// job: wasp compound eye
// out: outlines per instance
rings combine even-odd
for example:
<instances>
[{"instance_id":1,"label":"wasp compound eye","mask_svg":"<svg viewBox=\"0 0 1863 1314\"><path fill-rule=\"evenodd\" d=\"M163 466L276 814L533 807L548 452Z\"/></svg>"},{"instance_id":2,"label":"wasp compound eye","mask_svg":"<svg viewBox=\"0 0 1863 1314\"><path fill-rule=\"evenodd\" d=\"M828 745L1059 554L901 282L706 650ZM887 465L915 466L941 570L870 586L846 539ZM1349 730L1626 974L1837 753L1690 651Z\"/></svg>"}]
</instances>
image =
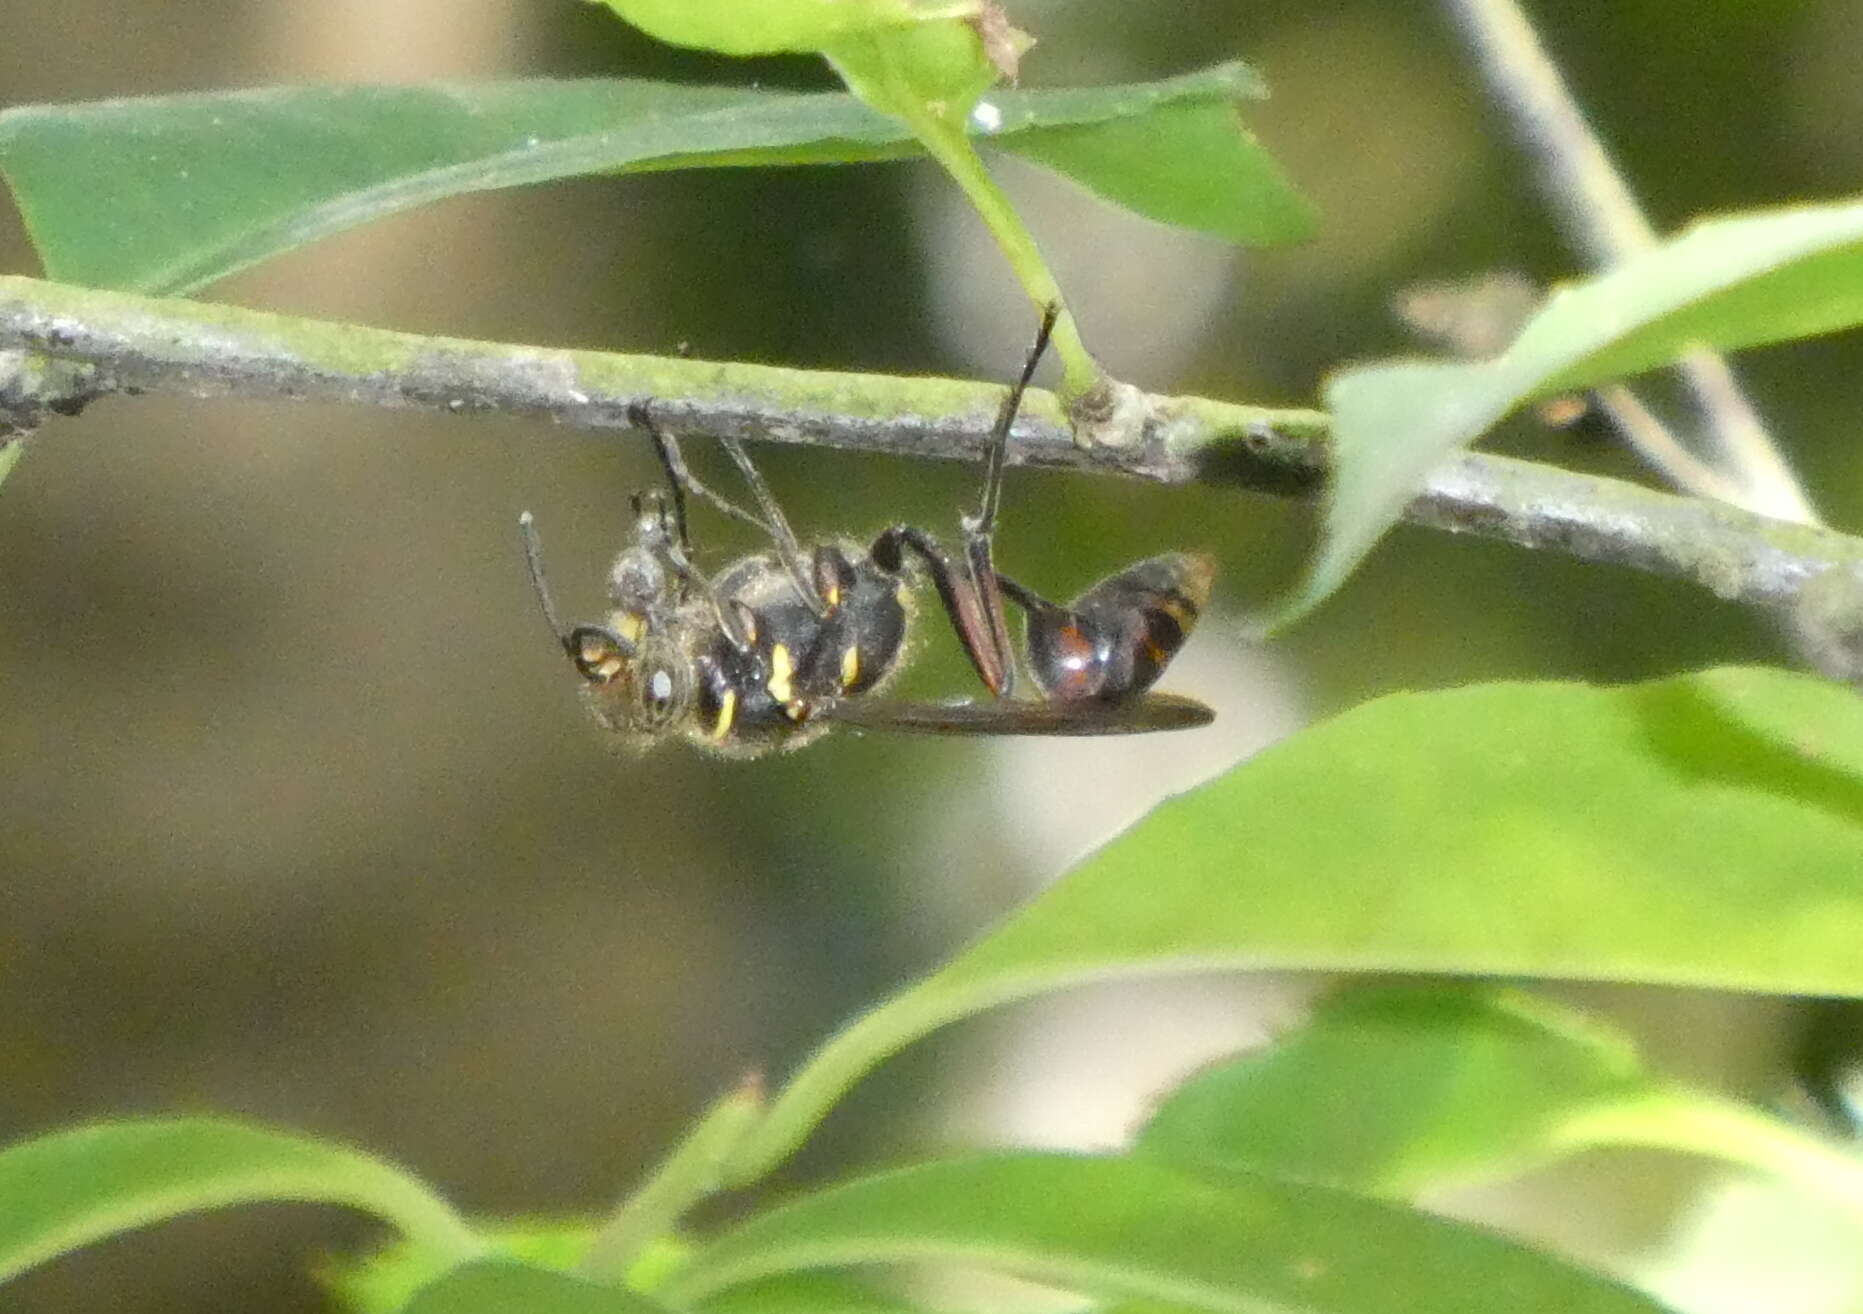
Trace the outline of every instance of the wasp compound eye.
<instances>
[{"instance_id":1,"label":"wasp compound eye","mask_svg":"<svg viewBox=\"0 0 1863 1314\"><path fill-rule=\"evenodd\" d=\"M691 700L692 679L689 661L672 644L652 642L643 651L635 671L636 728L656 733L672 727L685 715Z\"/></svg>"}]
</instances>

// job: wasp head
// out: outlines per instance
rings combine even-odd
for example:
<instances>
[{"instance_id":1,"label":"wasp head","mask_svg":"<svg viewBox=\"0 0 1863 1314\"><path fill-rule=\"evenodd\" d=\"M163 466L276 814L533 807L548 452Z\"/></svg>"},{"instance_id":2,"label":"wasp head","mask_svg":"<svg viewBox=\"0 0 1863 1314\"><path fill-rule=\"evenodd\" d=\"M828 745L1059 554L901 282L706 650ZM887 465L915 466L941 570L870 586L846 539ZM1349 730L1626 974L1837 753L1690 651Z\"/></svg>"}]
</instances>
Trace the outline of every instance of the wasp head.
<instances>
[{"instance_id":1,"label":"wasp head","mask_svg":"<svg viewBox=\"0 0 1863 1314\"><path fill-rule=\"evenodd\" d=\"M636 739L643 746L677 731L690 716L694 697L695 679L692 658L673 641L651 633L633 639L614 629L583 625L572 632L567 645L571 657L586 682L584 691L592 714L607 730Z\"/></svg>"}]
</instances>

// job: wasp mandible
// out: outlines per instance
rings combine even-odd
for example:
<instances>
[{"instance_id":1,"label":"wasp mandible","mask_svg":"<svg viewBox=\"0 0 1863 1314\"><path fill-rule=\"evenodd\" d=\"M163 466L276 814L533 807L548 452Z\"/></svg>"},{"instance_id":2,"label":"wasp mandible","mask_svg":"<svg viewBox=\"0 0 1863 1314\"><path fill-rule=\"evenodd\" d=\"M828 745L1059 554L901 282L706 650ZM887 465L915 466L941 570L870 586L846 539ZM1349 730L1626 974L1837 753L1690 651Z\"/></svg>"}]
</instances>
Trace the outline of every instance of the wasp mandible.
<instances>
[{"instance_id":1,"label":"wasp mandible","mask_svg":"<svg viewBox=\"0 0 1863 1314\"><path fill-rule=\"evenodd\" d=\"M930 533L903 523L883 530L863 549L848 540L826 540L805 551L740 440L719 438L754 496L757 511L741 508L692 476L677 442L637 403L629 419L652 438L667 486L633 496L634 535L609 572L610 613L606 623L563 626L545 577L537 532L528 511L520 519L529 570L545 619L582 678L585 701L599 724L638 747L680 736L703 748L742 757L802 746L834 724L928 733L983 735L1107 735L1193 728L1211 722L1213 711L1193 699L1147 692L1182 646L1207 603L1216 564L1206 553L1169 553L1145 559L1095 584L1063 607L997 571L993 551L1011 426L1054 324L1051 308L990 432L980 508L960 518L961 554L952 554ZM928 574L947 618L991 699L949 703L904 701L879 696L901 663L911 614L911 583L919 570ZM696 565L687 522L689 496L756 527L773 545L708 576ZM1006 601L1026 614L1026 670L1041 697L1018 697L1018 659L1007 627Z\"/></svg>"}]
</instances>

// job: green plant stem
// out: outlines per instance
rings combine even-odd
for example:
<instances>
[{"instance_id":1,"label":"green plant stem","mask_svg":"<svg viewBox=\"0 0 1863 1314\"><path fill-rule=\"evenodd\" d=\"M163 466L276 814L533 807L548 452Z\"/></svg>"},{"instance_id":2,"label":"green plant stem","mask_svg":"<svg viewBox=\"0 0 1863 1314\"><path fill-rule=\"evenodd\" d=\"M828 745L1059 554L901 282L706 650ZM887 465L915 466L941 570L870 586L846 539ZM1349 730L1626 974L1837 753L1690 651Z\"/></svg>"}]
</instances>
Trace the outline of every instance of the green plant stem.
<instances>
[{"instance_id":1,"label":"green plant stem","mask_svg":"<svg viewBox=\"0 0 1863 1314\"><path fill-rule=\"evenodd\" d=\"M911 125L924 145L962 189L996 241L1038 312L1051 305L1060 307L1051 339L1063 371L1059 395L1065 405L1086 396L1100 384L1104 372L1087 350L1058 283L1024 222L963 133L954 131L928 115L917 115Z\"/></svg>"},{"instance_id":2,"label":"green plant stem","mask_svg":"<svg viewBox=\"0 0 1863 1314\"><path fill-rule=\"evenodd\" d=\"M624 1201L596 1231L582 1266L592 1276L620 1279L648 1245L672 1230L682 1215L696 1203L722 1188L722 1166L763 1111L762 1078L753 1076L714 1104L637 1191Z\"/></svg>"},{"instance_id":3,"label":"green plant stem","mask_svg":"<svg viewBox=\"0 0 1863 1314\"><path fill-rule=\"evenodd\" d=\"M1793 1182L1839 1204L1863 1222L1863 1159L1748 1106L1673 1086L1643 1099L1605 1107L1575 1119L1562 1130L1559 1140L1571 1149L1611 1146L1640 1146L1697 1155L1749 1168Z\"/></svg>"},{"instance_id":4,"label":"green plant stem","mask_svg":"<svg viewBox=\"0 0 1863 1314\"><path fill-rule=\"evenodd\" d=\"M23 437L16 437L10 438L0 438L0 485L4 485L5 481L17 464L24 450L25 442Z\"/></svg>"}]
</instances>

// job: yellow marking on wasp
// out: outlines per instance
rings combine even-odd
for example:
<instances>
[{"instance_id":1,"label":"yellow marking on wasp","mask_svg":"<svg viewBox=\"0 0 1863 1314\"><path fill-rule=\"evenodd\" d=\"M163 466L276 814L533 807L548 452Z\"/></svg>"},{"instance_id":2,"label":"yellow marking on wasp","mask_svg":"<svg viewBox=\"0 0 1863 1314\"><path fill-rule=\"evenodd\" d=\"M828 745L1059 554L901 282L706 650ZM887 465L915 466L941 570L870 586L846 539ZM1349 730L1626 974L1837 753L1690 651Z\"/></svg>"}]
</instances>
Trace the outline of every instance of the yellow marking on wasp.
<instances>
[{"instance_id":1,"label":"yellow marking on wasp","mask_svg":"<svg viewBox=\"0 0 1863 1314\"><path fill-rule=\"evenodd\" d=\"M581 641L577 655L577 663L589 678L610 681L623 670L623 658L606 639L586 634Z\"/></svg>"},{"instance_id":2,"label":"yellow marking on wasp","mask_svg":"<svg viewBox=\"0 0 1863 1314\"><path fill-rule=\"evenodd\" d=\"M841 599L841 590L838 583L831 582L825 592L825 601L830 608L835 608L839 606Z\"/></svg>"},{"instance_id":3,"label":"yellow marking on wasp","mask_svg":"<svg viewBox=\"0 0 1863 1314\"><path fill-rule=\"evenodd\" d=\"M721 741L726 738L733 724L736 710L737 697L735 689L727 688L721 699L715 725L710 734L710 738L715 741Z\"/></svg>"},{"instance_id":4,"label":"yellow marking on wasp","mask_svg":"<svg viewBox=\"0 0 1863 1314\"><path fill-rule=\"evenodd\" d=\"M616 613L614 627L615 632L630 643L639 643L645 629L645 617L637 613Z\"/></svg>"},{"instance_id":5,"label":"yellow marking on wasp","mask_svg":"<svg viewBox=\"0 0 1863 1314\"><path fill-rule=\"evenodd\" d=\"M850 645L843 653L840 671L840 682L843 689L851 688L858 680L860 673L860 664L857 646Z\"/></svg>"},{"instance_id":6,"label":"yellow marking on wasp","mask_svg":"<svg viewBox=\"0 0 1863 1314\"><path fill-rule=\"evenodd\" d=\"M771 696L780 703L788 703L794 698L792 658L786 645L779 643L773 646L771 653L771 672L766 682L766 687Z\"/></svg>"}]
</instances>

